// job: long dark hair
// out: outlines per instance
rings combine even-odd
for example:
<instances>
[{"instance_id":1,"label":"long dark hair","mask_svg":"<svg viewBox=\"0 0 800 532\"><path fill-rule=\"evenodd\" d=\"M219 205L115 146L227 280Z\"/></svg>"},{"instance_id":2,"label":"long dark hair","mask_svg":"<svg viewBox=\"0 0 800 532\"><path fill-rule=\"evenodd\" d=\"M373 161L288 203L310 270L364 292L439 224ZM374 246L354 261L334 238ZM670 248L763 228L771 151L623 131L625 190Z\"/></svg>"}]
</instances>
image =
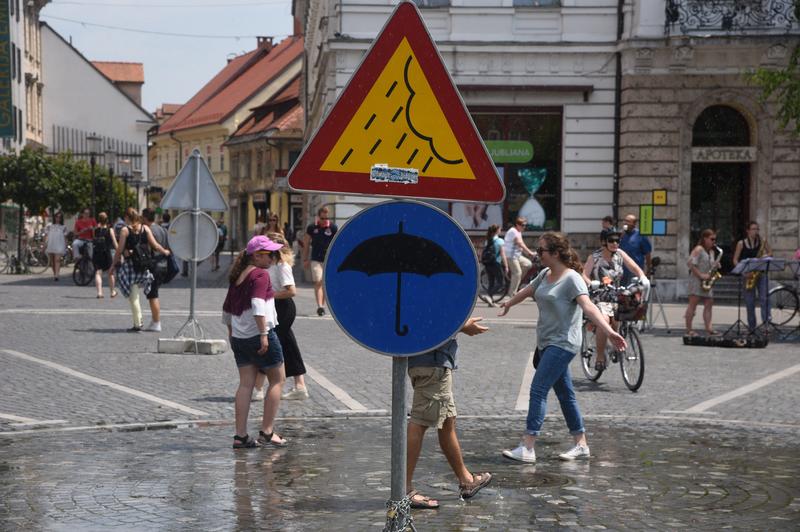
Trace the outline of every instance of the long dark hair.
<instances>
[{"instance_id":1,"label":"long dark hair","mask_svg":"<svg viewBox=\"0 0 800 532\"><path fill-rule=\"evenodd\" d=\"M247 254L246 250L242 250L238 255L231 267L229 274L229 283L235 284L241 274L252 262L252 256Z\"/></svg>"},{"instance_id":2,"label":"long dark hair","mask_svg":"<svg viewBox=\"0 0 800 532\"><path fill-rule=\"evenodd\" d=\"M560 262L579 273L582 273L583 269L580 258L575 250L571 246L568 237L562 233L556 232L546 232L539 237L547 244L546 248L549 253L557 255Z\"/></svg>"},{"instance_id":3,"label":"long dark hair","mask_svg":"<svg viewBox=\"0 0 800 532\"><path fill-rule=\"evenodd\" d=\"M486 236L487 242L492 242L493 239L495 235L498 231L499 230L499 226L495 224L493 224L488 227Z\"/></svg>"}]
</instances>

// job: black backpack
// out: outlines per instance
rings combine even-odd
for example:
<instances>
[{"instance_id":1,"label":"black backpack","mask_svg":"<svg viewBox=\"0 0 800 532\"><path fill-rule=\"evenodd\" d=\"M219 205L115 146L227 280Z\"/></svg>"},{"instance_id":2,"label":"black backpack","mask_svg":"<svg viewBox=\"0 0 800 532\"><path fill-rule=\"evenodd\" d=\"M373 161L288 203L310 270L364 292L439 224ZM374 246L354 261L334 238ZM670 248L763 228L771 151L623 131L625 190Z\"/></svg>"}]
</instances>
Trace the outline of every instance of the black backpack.
<instances>
[{"instance_id":1,"label":"black backpack","mask_svg":"<svg viewBox=\"0 0 800 532\"><path fill-rule=\"evenodd\" d=\"M494 242L491 240L487 240L486 244L481 253L480 262L485 265L490 265L496 263L496 256Z\"/></svg>"},{"instance_id":2,"label":"black backpack","mask_svg":"<svg viewBox=\"0 0 800 532\"><path fill-rule=\"evenodd\" d=\"M110 229L106 228L97 228L94 232L93 242L92 240L93 255L101 256L102 255L110 254L110 250L108 245L108 241Z\"/></svg>"},{"instance_id":3,"label":"black backpack","mask_svg":"<svg viewBox=\"0 0 800 532\"><path fill-rule=\"evenodd\" d=\"M153 259L153 253L150 247L145 230L143 227L137 236L137 240L131 248L130 258L134 271L138 273L141 273L151 268ZM134 236L133 230L129 227L129 239Z\"/></svg>"}]
</instances>

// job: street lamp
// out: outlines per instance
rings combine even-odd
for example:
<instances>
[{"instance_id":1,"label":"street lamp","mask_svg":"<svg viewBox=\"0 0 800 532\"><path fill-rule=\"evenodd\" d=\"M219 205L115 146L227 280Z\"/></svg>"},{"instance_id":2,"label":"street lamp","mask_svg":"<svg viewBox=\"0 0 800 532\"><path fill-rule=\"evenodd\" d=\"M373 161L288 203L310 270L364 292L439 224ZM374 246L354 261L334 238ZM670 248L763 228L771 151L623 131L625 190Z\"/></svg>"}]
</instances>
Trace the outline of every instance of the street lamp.
<instances>
[{"instance_id":1,"label":"street lamp","mask_svg":"<svg viewBox=\"0 0 800 532\"><path fill-rule=\"evenodd\" d=\"M96 219L96 176L95 172L96 162L96 155L99 154L102 147L102 139L94 133L86 137L87 146L90 154L91 182L91 199L92 217Z\"/></svg>"},{"instance_id":2,"label":"street lamp","mask_svg":"<svg viewBox=\"0 0 800 532\"><path fill-rule=\"evenodd\" d=\"M115 220L114 211L113 177L115 169L116 157L117 155L115 151L111 149L107 149L105 152L105 164L107 165L109 172L109 212L110 220Z\"/></svg>"},{"instance_id":3,"label":"street lamp","mask_svg":"<svg viewBox=\"0 0 800 532\"><path fill-rule=\"evenodd\" d=\"M118 161L118 166L120 174L124 184L124 209L127 210L128 206L128 183L131 176L131 162L130 158L123 158ZM138 212L138 206L137 209Z\"/></svg>"}]
</instances>

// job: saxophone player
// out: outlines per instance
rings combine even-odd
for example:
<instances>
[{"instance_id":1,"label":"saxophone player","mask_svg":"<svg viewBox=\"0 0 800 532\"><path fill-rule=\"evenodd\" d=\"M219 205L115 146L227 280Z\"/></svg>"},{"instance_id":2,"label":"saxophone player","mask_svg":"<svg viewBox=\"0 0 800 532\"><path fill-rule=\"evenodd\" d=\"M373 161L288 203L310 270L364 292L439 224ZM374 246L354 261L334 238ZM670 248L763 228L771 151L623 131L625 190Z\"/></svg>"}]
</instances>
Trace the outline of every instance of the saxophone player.
<instances>
[{"instance_id":1,"label":"saxophone player","mask_svg":"<svg viewBox=\"0 0 800 532\"><path fill-rule=\"evenodd\" d=\"M757 290L761 311L761 319L764 324L771 320L768 293L768 277L759 271L754 271L744 275L742 279L744 286L744 300L746 305L748 326L751 331L756 328L756 316L755 307ZM766 239L761 237L759 233L759 226L757 222L752 221L748 223L745 238L737 242L732 260L734 266L743 259L758 258L771 256L772 251Z\"/></svg>"},{"instance_id":2,"label":"saxophone player","mask_svg":"<svg viewBox=\"0 0 800 532\"><path fill-rule=\"evenodd\" d=\"M721 250L716 247L716 232L711 229L704 229L701 234L699 241L692 251L687 263L690 270L690 275L688 285L688 304L685 315L686 336L697 336L693 329L692 324L697 305L703 300L703 320L706 333L710 336L720 334L712 328L713 289L705 289L702 283L711 281L720 266L719 260L721 255Z\"/></svg>"}]
</instances>

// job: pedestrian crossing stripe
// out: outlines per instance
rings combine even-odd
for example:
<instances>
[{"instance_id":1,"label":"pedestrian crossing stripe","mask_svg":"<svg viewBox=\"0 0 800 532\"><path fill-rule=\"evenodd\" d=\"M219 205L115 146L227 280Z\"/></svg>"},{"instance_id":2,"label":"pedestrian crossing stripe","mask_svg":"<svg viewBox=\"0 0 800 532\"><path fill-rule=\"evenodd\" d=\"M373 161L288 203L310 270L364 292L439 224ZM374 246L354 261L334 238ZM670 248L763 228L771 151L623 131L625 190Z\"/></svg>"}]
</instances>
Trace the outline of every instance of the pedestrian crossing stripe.
<instances>
[{"instance_id":1,"label":"pedestrian crossing stripe","mask_svg":"<svg viewBox=\"0 0 800 532\"><path fill-rule=\"evenodd\" d=\"M400 2L345 88L289 173L288 180L292 189L305 191L485 202L501 202L505 195L504 186L425 25L416 6L410 2ZM419 180L414 184L370 180L373 165L387 165L393 168L413 168L419 172Z\"/></svg>"}]
</instances>

